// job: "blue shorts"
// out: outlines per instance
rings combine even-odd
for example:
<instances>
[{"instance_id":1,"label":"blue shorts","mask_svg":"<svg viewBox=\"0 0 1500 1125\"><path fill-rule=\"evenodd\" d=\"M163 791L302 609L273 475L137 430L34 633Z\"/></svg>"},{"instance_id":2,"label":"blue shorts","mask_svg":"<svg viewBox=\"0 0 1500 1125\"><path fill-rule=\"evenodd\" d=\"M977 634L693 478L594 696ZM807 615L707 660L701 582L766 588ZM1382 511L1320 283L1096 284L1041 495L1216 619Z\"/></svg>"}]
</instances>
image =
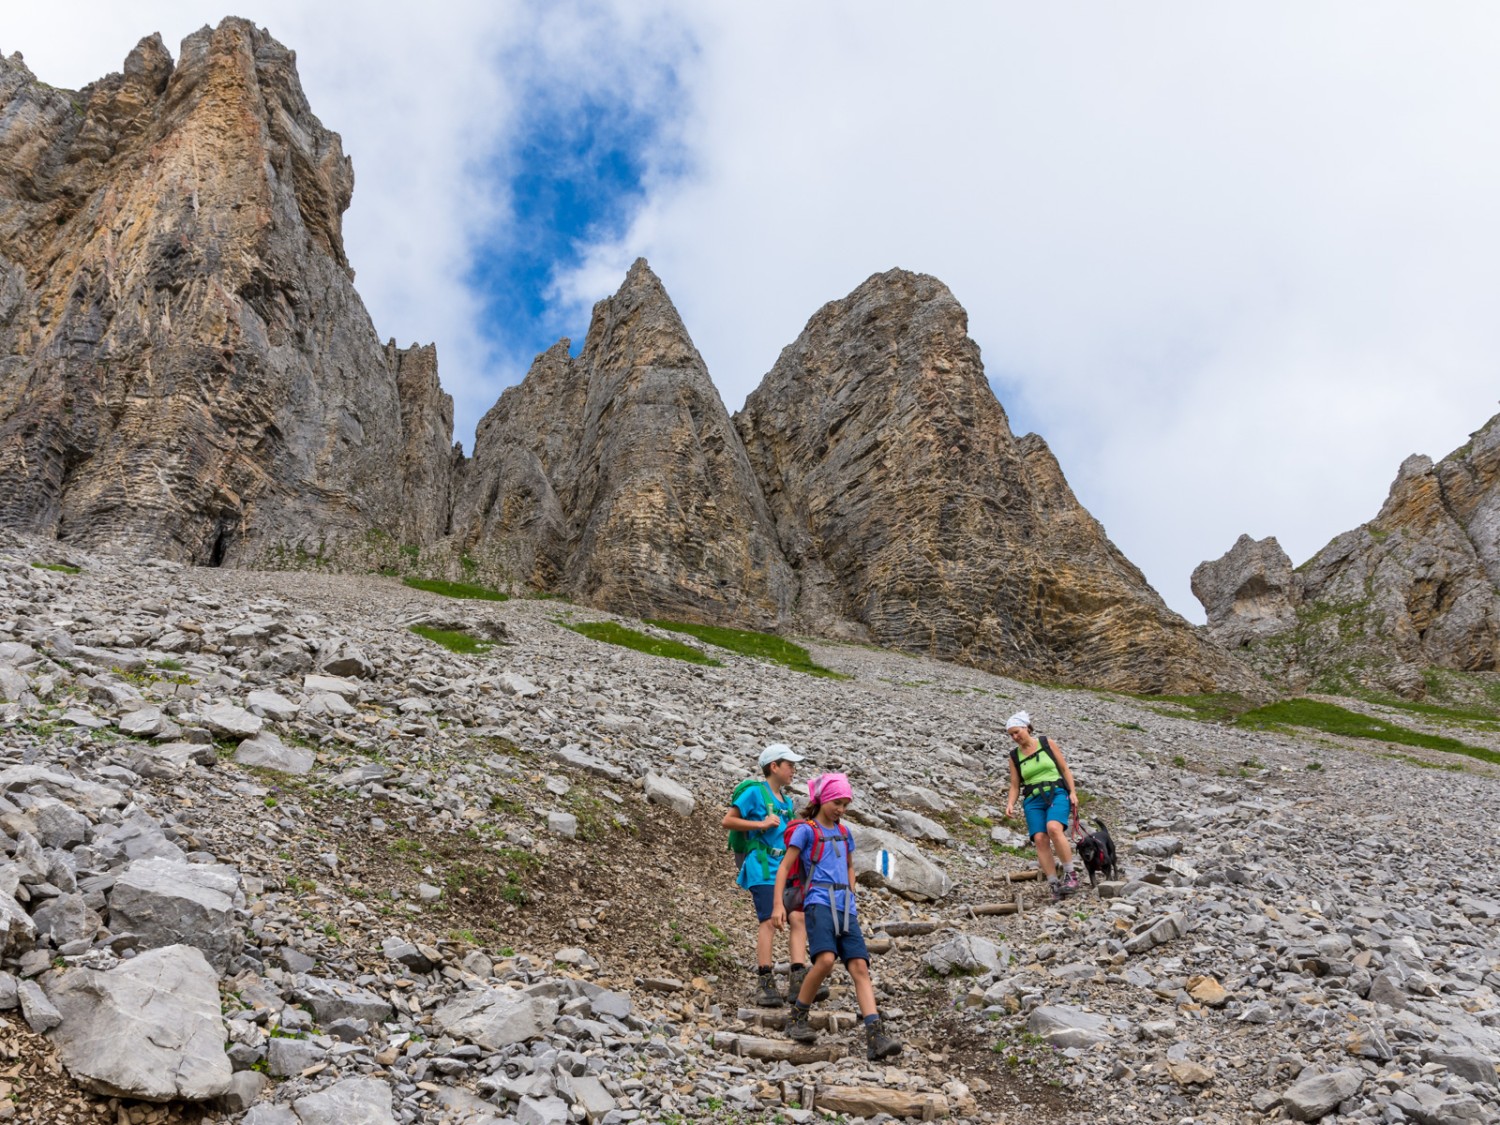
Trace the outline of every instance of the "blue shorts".
<instances>
[{"instance_id":1,"label":"blue shorts","mask_svg":"<svg viewBox=\"0 0 1500 1125\"><path fill-rule=\"evenodd\" d=\"M869 960L869 954L859 926L857 914L850 914L847 932L835 934L833 913L827 905L815 904L807 907L805 911L809 954L813 959L823 952L832 952L847 965L851 961L857 959ZM843 922L842 910L838 921Z\"/></svg>"},{"instance_id":2,"label":"blue shorts","mask_svg":"<svg viewBox=\"0 0 1500 1125\"><path fill-rule=\"evenodd\" d=\"M774 886L770 884L764 884L747 888L752 896L758 922L763 923L771 919L774 907Z\"/></svg>"},{"instance_id":3,"label":"blue shorts","mask_svg":"<svg viewBox=\"0 0 1500 1125\"><path fill-rule=\"evenodd\" d=\"M1049 792L1028 798L1023 803L1029 837L1034 837L1040 833L1045 834L1047 830L1046 826L1048 822L1056 822L1066 827L1070 820L1071 806L1067 789L1063 785Z\"/></svg>"}]
</instances>

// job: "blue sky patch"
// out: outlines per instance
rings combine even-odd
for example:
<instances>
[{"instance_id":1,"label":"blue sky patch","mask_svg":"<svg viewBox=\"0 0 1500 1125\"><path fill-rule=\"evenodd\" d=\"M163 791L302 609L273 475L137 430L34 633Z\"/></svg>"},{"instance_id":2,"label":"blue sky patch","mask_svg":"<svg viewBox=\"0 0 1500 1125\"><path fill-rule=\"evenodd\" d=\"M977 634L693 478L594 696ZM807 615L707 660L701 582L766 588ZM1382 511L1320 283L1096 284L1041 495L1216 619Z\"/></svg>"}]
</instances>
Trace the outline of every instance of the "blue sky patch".
<instances>
[{"instance_id":1,"label":"blue sky patch","mask_svg":"<svg viewBox=\"0 0 1500 1125\"><path fill-rule=\"evenodd\" d=\"M587 328L588 309L556 306L551 299L552 278L579 265L589 246L621 236L645 198L647 176L678 175L663 135L665 126L682 114L685 95L671 68L660 67L648 85L660 94L645 108L610 88L580 97L568 90L568 103L544 90L525 99L532 109L522 121L505 153L493 165L494 174L507 185L512 208L505 229L479 250L467 281L483 298L485 333L500 353L524 369L534 355L564 336L572 337L576 355Z\"/></svg>"}]
</instances>

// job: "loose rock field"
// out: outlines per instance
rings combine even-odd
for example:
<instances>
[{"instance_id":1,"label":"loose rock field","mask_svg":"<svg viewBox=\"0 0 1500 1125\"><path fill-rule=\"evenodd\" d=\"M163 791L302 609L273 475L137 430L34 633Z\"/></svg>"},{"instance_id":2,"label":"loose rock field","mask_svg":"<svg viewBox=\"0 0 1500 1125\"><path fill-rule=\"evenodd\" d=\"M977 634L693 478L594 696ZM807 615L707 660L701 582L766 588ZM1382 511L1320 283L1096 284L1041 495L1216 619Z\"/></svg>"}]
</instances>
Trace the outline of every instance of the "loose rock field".
<instances>
[{"instance_id":1,"label":"loose rock field","mask_svg":"<svg viewBox=\"0 0 1500 1125\"><path fill-rule=\"evenodd\" d=\"M886 1114L995 1122L1164 1122L1345 1121L1442 1125L1500 1121L1500 782L1492 765L1421 750L1249 731L1195 720L1168 702L1030 685L892 652L813 643L813 660L853 679L821 679L714 649L722 668L693 665L604 645L561 626L609 616L556 601L463 602L375 577L196 569L94 556L12 537L0 540L0 1117L23 1121L241 1121L262 1125L411 1122L805 1121ZM752 916L718 827L730 791L768 741L785 741L810 757L799 776L836 768L852 776L862 919L880 1004L907 1047L890 1065L866 1063L848 979L838 972L819 1044L809 1052L781 1035L784 1011L750 1009ZM1021 705L1065 751L1085 793L1085 817L1106 820L1122 851L1124 878L1052 904L1017 822L1004 823L1006 716ZM410 631L418 623L493 641L481 655L458 655ZM878 847L896 858L884 881L871 860ZM1477 728L1464 741L1494 746L1496 735Z\"/></svg>"}]
</instances>

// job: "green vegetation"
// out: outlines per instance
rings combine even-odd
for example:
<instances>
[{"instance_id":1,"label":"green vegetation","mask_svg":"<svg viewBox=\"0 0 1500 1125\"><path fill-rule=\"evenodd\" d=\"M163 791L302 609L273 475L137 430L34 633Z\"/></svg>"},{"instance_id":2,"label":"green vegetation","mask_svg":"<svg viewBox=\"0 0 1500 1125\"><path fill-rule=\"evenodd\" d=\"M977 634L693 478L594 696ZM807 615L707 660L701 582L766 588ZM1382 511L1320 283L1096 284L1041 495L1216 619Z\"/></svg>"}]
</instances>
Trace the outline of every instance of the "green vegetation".
<instances>
[{"instance_id":1,"label":"green vegetation","mask_svg":"<svg viewBox=\"0 0 1500 1125\"><path fill-rule=\"evenodd\" d=\"M1236 724L1253 729L1285 730L1289 728L1301 728L1323 731L1327 733L1466 755L1493 764L1500 764L1500 753L1443 736L1430 735L1407 729L1387 721L1350 711L1336 705L1302 698L1275 703L1246 712L1235 720Z\"/></svg>"},{"instance_id":2,"label":"green vegetation","mask_svg":"<svg viewBox=\"0 0 1500 1125\"><path fill-rule=\"evenodd\" d=\"M34 562L30 565L36 569L74 575L81 573L81 568L67 564L57 563L48 563Z\"/></svg>"},{"instance_id":3,"label":"green vegetation","mask_svg":"<svg viewBox=\"0 0 1500 1125\"><path fill-rule=\"evenodd\" d=\"M1185 718L1220 722L1229 721L1249 707L1249 702L1235 691L1197 695L1138 695L1134 697L1153 705L1152 709L1170 717Z\"/></svg>"},{"instance_id":4,"label":"green vegetation","mask_svg":"<svg viewBox=\"0 0 1500 1125\"><path fill-rule=\"evenodd\" d=\"M757 659L767 660L810 675L841 680L853 678L813 663L807 649L776 635L732 628L666 620L648 620L647 624L660 628L689 635L711 645Z\"/></svg>"},{"instance_id":5,"label":"green vegetation","mask_svg":"<svg viewBox=\"0 0 1500 1125\"><path fill-rule=\"evenodd\" d=\"M410 627L412 632L457 653L469 655L482 655L489 652L494 646L492 642L484 641L460 630L444 630L422 625L414 625Z\"/></svg>"},{"instance_id":6,"label":"green vegetation","mask_svg":"<svg viewBox=\"0 0 1500 1125\"><path fill-rule=\"evenodd\" d=\"M508 600L509 595L487 587L466 583L457 583L436 579L414 578L403 578L404 585L416 589L458 599L500 601Z\"/></svg>"},{"instance_id":7,"label":"green vegetation","mask_svg":"<svg viewBox=\"0 0 1500 1125\"><path fill-rule=\"evenodd\" d=\"M575 624L559 621L564 627L591 639L632 649L656 656L661 656L697 664L718 667L723 665L696 648L666 639L656 638L611 622L586 622Z\"/></svg>"}]
</instances>

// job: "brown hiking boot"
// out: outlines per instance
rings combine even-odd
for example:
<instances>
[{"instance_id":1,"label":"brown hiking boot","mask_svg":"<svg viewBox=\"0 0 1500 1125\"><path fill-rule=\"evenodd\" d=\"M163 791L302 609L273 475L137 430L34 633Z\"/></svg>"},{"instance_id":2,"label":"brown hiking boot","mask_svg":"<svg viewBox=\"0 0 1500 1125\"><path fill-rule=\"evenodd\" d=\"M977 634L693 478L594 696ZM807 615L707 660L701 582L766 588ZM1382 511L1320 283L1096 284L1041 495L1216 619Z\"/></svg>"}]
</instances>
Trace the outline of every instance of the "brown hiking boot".
<instances>
[{"instance_id":1,"label":"brown hiking boot","mask_svg":"<svg viewBox=\"0 0 1500 1125\"><path fill-rule=\"evenodd\" d=\"M816 1042L817 1033L810 1023L810 1010L794 1004L792 1008L784 1029L788 1037L799 1043L810 1044Z\"/></svg>"},{"instance_id":2,"label":"brown hiking boot","mask_svg":"<svg viewBox=\"0 0 1500 1125\"><path fill-rule=\"evenodd\" d=\"M901 1053L903 1046L900 1040L886 1033L884 1017L878 1017L872 1022L865 1024L867 1047L867 1059L873 1062L896 1056Z\"/></svg>"},{"instance_id":3,"label":"brown hiking boot","mask_svg":"<svg viewBox=\"0 0 1500 1125\"><path fill-rule=\"evenodd\" d=\"M776 1008L784 1005L784 1001L775 984L772 974L758 974L758 985L751 996L751 1004L758 1007Z\"/></svg>"}]
</instances>

